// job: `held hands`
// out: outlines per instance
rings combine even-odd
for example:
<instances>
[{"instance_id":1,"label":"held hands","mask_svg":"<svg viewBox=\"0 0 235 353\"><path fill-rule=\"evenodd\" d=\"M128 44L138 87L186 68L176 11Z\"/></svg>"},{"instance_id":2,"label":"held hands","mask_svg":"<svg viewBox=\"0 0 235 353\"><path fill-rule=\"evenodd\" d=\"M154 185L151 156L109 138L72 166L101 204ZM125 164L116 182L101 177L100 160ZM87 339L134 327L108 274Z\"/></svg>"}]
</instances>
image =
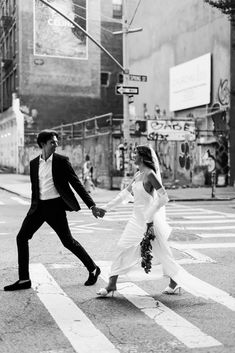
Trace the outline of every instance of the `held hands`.
<instances>
[{"instance_id":1,"label":"held hands","mask_svg":"<svg viewBox=\"0 0 235 353\"><path fill-rule=\"evenodd\" d=\"M150 222L146 224L147 226L146 233L151 236L154 235L154 229L153 222Z\"/></svg>"},{"instance_id":2,"label":"held hands","mask_svg":"<svg viewBox=\"0 0 235 353\"><path fill-rule=\"evenodd\" d=\"M101 208L99 208L95 206L94 205L91 209L93 214L95 218L103 218L106 212L107 211Z\"/></svg>"}]
</instances>

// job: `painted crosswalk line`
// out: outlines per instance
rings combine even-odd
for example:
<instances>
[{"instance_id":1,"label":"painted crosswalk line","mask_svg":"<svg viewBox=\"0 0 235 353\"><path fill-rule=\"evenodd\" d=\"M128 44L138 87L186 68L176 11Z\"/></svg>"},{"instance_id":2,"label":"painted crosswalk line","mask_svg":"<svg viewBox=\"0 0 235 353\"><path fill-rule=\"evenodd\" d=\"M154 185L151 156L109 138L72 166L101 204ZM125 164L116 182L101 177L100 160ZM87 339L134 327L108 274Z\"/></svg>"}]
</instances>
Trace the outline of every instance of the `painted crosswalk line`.
<instances>
[{"instance_id":1,"label":"painted crosswalk line","mask_svg":"<svg viewBox=\"0 0 235 353\"><path fill-rule=\"evenodd\" d=\"M227 226L211 226L211 225L207 227L205 226L200 227L202 226L193 227L195 226L178 227L178 226L173 228L180 230L184 229L185 231L185 229L190 230L205 230L203 231L208 230L235 230L235 225Z\"/></svg>"},{"instance_id":2,"label":"painted crosswalk line","mask_svg":"<svg viewBox=\"0 0 235 353\"><path fill-rule=\"evenodd\" d=\"M212 249L216 248L220 249L227 248L235 248L235 243L203 243L181 244L173 242L169 242L170 246L171 246L180 250L189 249Z\"/></svg>"},{"instance_id":3,"label":"painted crosswalk line","mask_svg":"<svg viewBox=\"0 0 235 353\"><path fill-rule=\"evenodd\" d=\"M221 305L225 306L227 308L232 311L235 311L235 298L233 297L228 293L204 281L197 279L200 283L200 287L201 287L203 292L207 295L208 299L210 299ZM107 283L109 272L110 274L110 268L111 262L105 261L100 261L96 262L98 263L101 269L101 276Z\"/></svg>"},{"instance_id":4,"label":"painted crosswalk line","mask_svg":"<svg viewBox=\"0 0 235 353\"><path fill-rule=\"evenodd\" d=\"M204 238L222 238L231 237L235 237L235 228L233 233L199 233L195 234L199 237Z\"/></svg>"},{"instance_id":5,"label":"painted crosswalk line","mask_svg":"<svg viewBox=\"0 0 235 353\"><path fill-rule=\"evenodd\" d=\"M78 220L80 221L69 221L69 223L70 229L73 234L90 234L94 232L95 231L105 231L109 232L112 231L112 228L104 227L99 223L95 222L91 223L88 223L83 220ZM50 234L54 234L54 231L50 231Z\"/></svg>"},{"instance_id":6,"label":"painted crosswalk line","mask_svg":"<svg viewBox=\"0 0 235 353\"><path fill-rule=\"evenodd\" d=\"M189 348L201 348L221 346L222 343L210 336L204 333L198 328L160 302L151 297L148 293L136 285L130 282L126 283L121 283L117 285L118 292L150 318L154 320L156 324L160 326L174 336L179 341ZM102 261L98 263L102 270L101 274L102 280L108 281L108 276L110 263Z\"/></svg>"},{"instance_id":7,"label":"painted crosswalk line","mask_svg":"<svg viewBox=\"0 0 235 353\"><path fill-rule=\"evenodd\" d=\"M33 288L36 291L37 295L57 324L60 329L67 338L74 349L78 353L119 353L119 352L112 343L108 340L106 336L95 327L89 319L75 304L66 294L57 283L42 264L31 264L30 269Z\"/></svg>"},{"instance_id":8,"label":"painted crosswalk line","mask_svg":"<svg viewBox=\"0 0 235 353\"><path fill-rule=\"evenodd\" d=\"M210 214L212 215L204 214L199 215L201 216L195 215L188 216L183 215L182 217L186 219L203 219L201 220L206 219L227 219L231 218L235 219L235 215L226 215L228 214L223 215L219 214L220 215L216 214Z\"/></svg>"},{"instance_id":9,"label":"painted crosswalk line","mask_svg":"<svg viewBox=\"0 0 235 353\"><path fill-rule=\"evenodd\" d=\"M184 224L213 224L220 223L218 224L227 223L234 223L234 228L235 226L235 219L212 219L214 220L208 219L201 220L203 219L199 220L171 220L170 223L173 224L179 224L177 223Z\"/></svg>"}]
</instances>

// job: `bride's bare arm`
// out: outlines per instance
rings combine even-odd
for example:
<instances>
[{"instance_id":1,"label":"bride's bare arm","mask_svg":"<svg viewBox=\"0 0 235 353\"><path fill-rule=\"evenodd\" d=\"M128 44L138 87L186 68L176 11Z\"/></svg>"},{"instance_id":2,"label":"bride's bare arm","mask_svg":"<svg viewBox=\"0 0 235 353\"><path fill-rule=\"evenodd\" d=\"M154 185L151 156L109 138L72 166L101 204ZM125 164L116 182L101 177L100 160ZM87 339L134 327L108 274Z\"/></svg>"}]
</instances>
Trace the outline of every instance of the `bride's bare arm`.
<instances>
[{"instance_id":1,"label":"bride's bare arm","mask_svg":"<svg viewBox=\"0 0 235 353\"><path fill-rule=\"evenodd\" d=\"M135 179L133 179L127 187L128 188L123 189L115 198L106 204L103 208L107 211L109 211L113 209L119 205L119 204L131 201L133 201L132 190L132 185Z\"/></svg>"},{"instance_id":2,"label":"bride's bare arm","mask_svg":"<svg viewBox=\"0 0 235 353\"><path fill-rule=\"evenodd\" d=\"M145 211L145 215L146 223L149 223L153 221L154 214L162 207L168 203L169 199L165 189L162 185L157 178L156 174L154 172L150 172L147 177L147 181L152 187L152 188L156 190L157 194L158 197L155 198L149 208Z\"/></svg>"}]
</instances>

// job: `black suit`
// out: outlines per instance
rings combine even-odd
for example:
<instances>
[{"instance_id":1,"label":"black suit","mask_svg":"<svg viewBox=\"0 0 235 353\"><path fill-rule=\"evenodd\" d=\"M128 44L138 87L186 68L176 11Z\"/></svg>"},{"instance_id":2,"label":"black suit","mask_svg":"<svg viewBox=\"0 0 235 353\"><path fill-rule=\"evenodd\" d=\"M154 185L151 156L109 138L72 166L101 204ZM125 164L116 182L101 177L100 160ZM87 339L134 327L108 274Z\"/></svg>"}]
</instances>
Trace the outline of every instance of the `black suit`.
<instances>
[{"instance_id":1,"label":"black suit","mask_svg":"<svg viewBox=\"0 0 235 353\"><path fill-rule=\"evenodd\" d=\"M47 200L40 200L39 181L39 164L40 156L34 159L30 163L30 176L32 192L31 206L24 220L20 230L17 236L19 275L20 280L29 279L29 254L28 241L44 222L47 222L56 232L64 246L67 248L79 258L90 272L97 267L80 243L73 238L69 229L65 210L74 211L80 210L80 206L69 184L71 185L84 202L89 207L96 205L79 180L70 163L67 157L54 153L52 161L52 175L54 184L60 196L58 198Z\"/></svg>"}]
</instances>

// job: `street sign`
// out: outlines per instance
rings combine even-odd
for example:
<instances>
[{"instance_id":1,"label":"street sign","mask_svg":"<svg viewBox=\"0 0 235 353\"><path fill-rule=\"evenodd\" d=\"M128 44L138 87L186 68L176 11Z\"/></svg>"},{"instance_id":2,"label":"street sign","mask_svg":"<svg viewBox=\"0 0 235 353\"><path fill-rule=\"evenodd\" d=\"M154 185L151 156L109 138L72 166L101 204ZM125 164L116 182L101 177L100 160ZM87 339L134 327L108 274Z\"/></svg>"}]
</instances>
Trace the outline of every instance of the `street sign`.
<instances>
[{"instance_id":1,"label":"street sign","mask_svg":"<svg viewBox=\"0 0 235 353\"><path fill-rule=\"evenodd\" d=\"M147 76L141 75L137 75L129 74L129 80L131 81L146 82L147 82Z\"/></svg>"},{"instance_id":2,"label":"street sign","mask_svg":"<svg viewBox=\"0 0 235 353\"><path fill-rule=\"evenodd\" d=\"M134 94L138 95L139 93L139 88L137 87L124 86L120 85L116 85L115 89L115 93L118 95L129 94Z\"/></svg>"}]
</instances>

